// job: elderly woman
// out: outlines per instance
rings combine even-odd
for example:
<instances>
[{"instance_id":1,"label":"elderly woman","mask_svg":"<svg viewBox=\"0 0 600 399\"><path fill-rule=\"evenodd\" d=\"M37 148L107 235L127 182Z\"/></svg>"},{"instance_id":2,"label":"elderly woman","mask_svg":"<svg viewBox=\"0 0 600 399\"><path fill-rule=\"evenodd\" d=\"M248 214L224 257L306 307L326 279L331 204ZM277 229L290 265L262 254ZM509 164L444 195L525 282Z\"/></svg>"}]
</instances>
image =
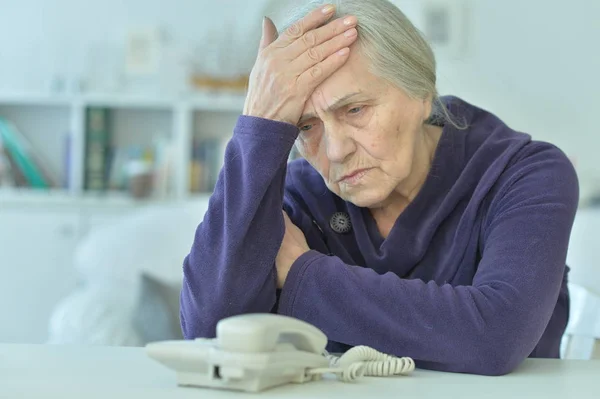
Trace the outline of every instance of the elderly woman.
<instances>
[{"instance_id":1,"label":"elderly woman","mask_svg":"<svg viewBox=\"0 0 600 399\"><path fill-rule=\"evenodd\" d=\"M568 319L568 297L565 262L570 232L578 201L578 183L572 164L558 148L511 129L495 115L455 97L438 98L434 55L418 31L397 8L385 0L339 0L335 6L312 1L279 36L271 20L265 19L259 53L251 76L245 109L228 144L223 169L190 253L184 260L184 284L181 300L181 323L186 338L215 336L215 325L221 318L244 313L273 312L297 318L317 326L329 337L328 351L342 352L355 345L367 345L386 353L414 358L418 367L457 372L498 375L510 372L527 357L559 357L559 344ZM288 163L289 154L295 144L303 159Z\"/></svg>"}]
</instances>

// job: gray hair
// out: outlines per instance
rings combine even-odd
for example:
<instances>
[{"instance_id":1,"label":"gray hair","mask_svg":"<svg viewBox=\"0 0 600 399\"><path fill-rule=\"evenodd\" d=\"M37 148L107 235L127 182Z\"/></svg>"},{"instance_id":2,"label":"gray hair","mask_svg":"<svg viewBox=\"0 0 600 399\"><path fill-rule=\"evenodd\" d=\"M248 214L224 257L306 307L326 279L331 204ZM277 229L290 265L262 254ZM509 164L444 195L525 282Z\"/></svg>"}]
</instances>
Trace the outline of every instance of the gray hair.
<instances>
[{"instance_id":1,"label":"gray hair","mask_svg":"<svg viewBox=\"0 0 600 399\"><path fill-rule=\"evenodd\" d=\"M429 123L449 123L458 128L465 128L457 123L441 101L436 86L436 60L432 49L421 33L398 7L386 0L310 0L290 11L281 31L283 31L316 8L328 4L336 5L335 19L347 15L355 15L358 20L358 33L357 46L370 65L370 70L374 75L386 80L396 87L402 89L412 99L423 99L430 98L432 102L432 114L429 119Z\"/></svg>"}]
</instances>

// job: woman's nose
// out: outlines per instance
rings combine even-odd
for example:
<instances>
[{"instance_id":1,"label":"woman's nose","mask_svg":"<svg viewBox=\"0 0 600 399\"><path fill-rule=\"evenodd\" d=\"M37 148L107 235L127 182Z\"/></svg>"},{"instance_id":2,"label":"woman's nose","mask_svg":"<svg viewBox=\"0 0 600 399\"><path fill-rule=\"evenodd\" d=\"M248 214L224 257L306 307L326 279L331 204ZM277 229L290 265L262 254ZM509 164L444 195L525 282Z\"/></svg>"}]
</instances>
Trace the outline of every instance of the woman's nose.
<instances>
[{"instance_id":1,"label":"woman's nose","mask_svg":"<svg viewBox=\"0 0 600 399\"><path fill-rule=\"evenodd\" d=\"M326 132L326 149L328 160L334 163L343 163L356 149L355 143L352 137L342 129L337 129L333 128Z\"/></svg>"}]
</instances>

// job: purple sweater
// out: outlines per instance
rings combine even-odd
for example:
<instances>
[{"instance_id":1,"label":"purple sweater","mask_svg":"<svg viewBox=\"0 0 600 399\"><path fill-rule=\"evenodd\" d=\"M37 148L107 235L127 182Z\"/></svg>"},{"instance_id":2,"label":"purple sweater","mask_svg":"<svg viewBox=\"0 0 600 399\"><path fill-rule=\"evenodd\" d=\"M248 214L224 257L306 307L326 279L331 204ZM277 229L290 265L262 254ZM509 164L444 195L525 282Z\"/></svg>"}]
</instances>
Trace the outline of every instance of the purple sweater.
<instances>
[{"instance_id":1,"label":"purple sweater","mask_svg":"<svg viewBox=\"0 0 600 399\"><path fill-rule=\"evenodd\" d=\"M355 345L368 345L386 353L414 358L419 368L493 375L509 373L527 357L558 357L560 340L568 319L568 298L566 257L569 237L578 202L578 184L575 170L565 155L555 147L510 129L492 114L451 96L443 99L450 111L467 122L470 128L461 131L445 125L428 178L415 199L398 218L388 237L383 240L369 211L344 201L329 191L318 173L305 160L286 162L299 130L290 124L241 115L226 151L225 162L204 218L197 230L191 251L184 261L184 282L181 298L181 323L185 338L214 337L216 324L222 318L243 313L275 312L301 319L320 328L329 338L328 351L341 352ZM275 260L284 232L283 208L304 233L311 250L294 263L282 290L276 290ZM330 217L337 212L348 213L353 227L349 234L337 234L330 226Z\"/></svg>"}]
</instances>

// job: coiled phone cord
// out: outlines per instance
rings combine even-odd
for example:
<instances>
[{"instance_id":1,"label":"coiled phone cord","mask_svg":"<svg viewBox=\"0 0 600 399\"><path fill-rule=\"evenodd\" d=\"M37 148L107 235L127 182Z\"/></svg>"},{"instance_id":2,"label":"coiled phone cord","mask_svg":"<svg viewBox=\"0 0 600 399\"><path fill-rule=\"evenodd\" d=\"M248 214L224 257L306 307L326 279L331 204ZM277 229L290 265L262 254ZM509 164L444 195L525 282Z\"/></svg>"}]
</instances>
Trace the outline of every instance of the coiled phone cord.
<instances>
[{"instance_id":1,"label":"coiled phone cord","mask_svg":"<svg viewBox=\"0 0 600 399\"><path fill-rule=\"evenodd\" d=\"M397 357L385 354L366 346L357 346L349 350L340 357L334 355L326 354L330 362L330 368L326 369L315 369L309 370L309 374L317 374L332 373L336 374L339 379L345 382L350 382L355 380L364 376L370 376L385 377L395 375L407 375L414 371L415 367L414 359L407 357Z\"/></svg>"}]
</instances>

